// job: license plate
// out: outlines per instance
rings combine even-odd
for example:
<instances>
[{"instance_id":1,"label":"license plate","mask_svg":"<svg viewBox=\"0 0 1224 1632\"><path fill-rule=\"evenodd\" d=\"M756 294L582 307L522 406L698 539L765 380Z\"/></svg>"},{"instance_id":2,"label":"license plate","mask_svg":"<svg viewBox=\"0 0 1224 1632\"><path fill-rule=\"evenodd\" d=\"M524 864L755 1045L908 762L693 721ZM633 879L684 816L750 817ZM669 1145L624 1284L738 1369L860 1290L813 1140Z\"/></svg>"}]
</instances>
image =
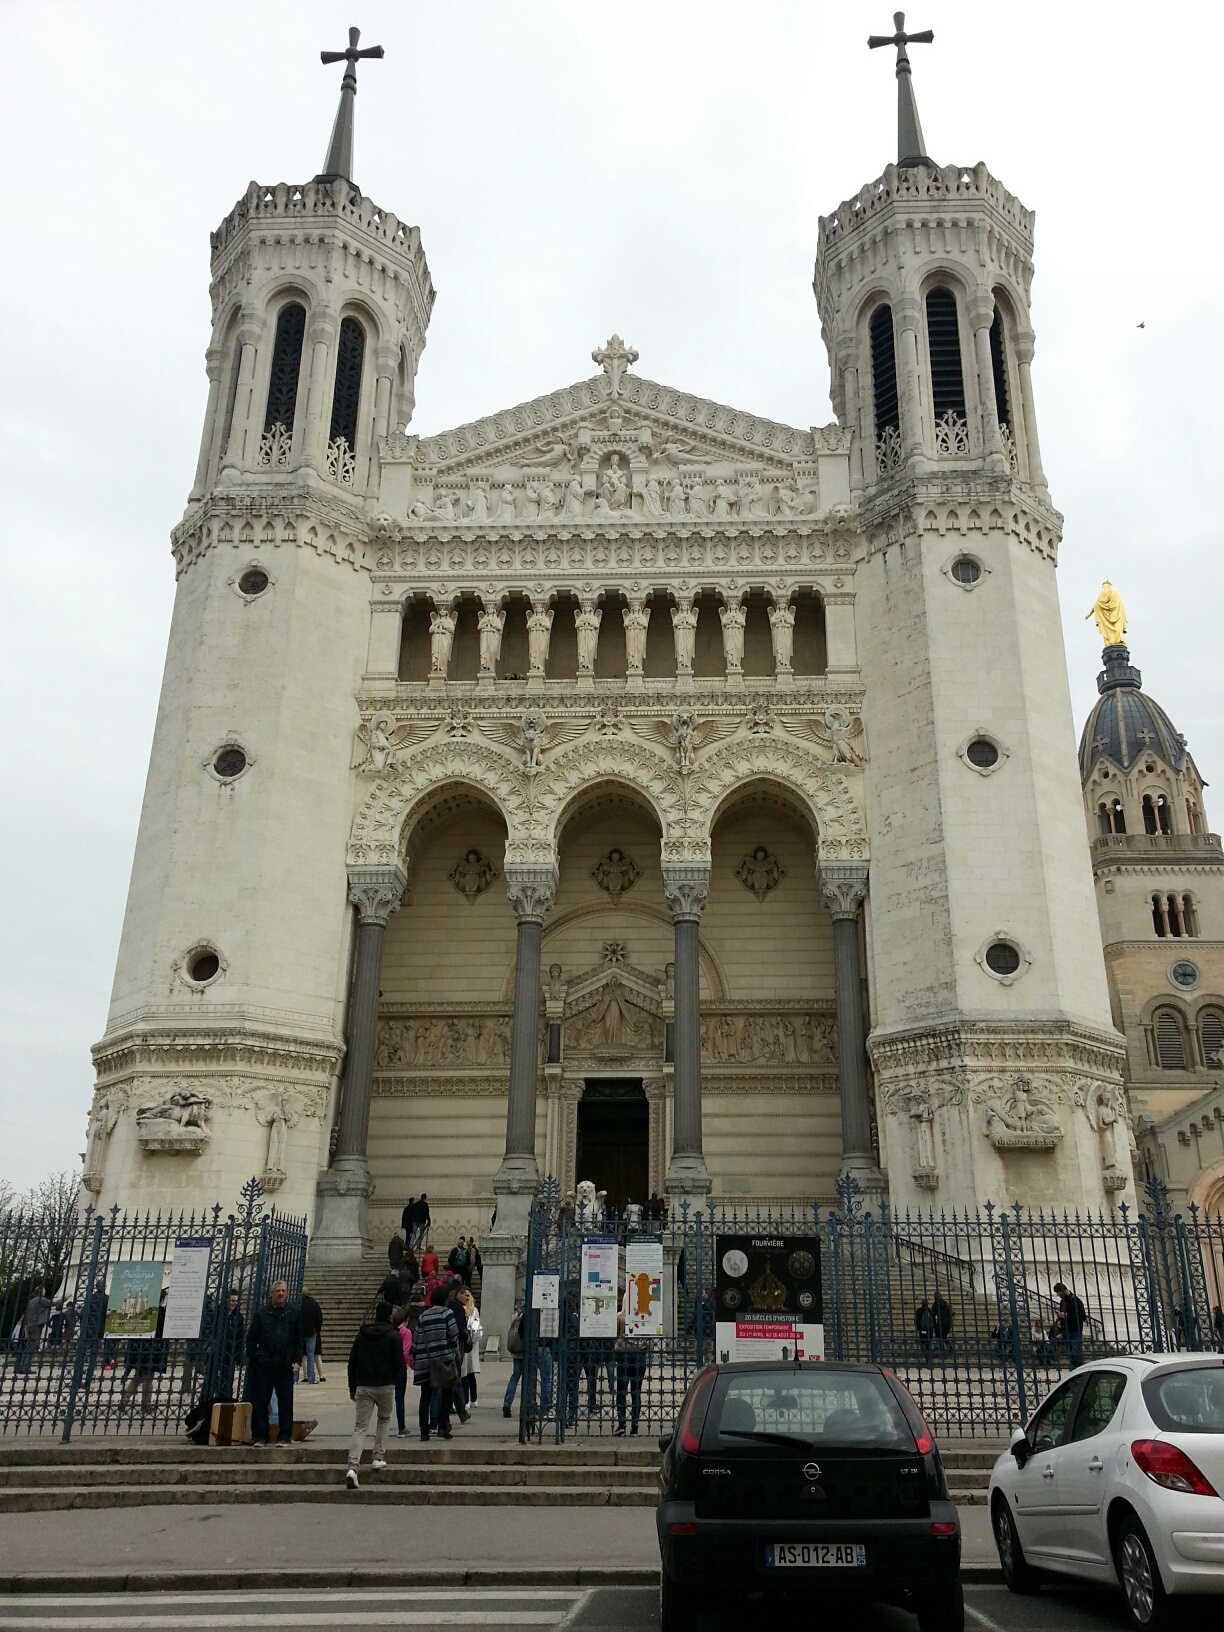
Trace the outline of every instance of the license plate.
<instances>
[{"instance_id":1,"label":"license plate","mask_svg":"<svg viewBox=\"0 0 1224 1632\"><path fill-rule=\"evenodd\" d=\"M766 1562L768 1567L866 1568L866 1549L864 1544L852 1543L780 1543L766 1545Z\"/></svg>"}]
</instances>

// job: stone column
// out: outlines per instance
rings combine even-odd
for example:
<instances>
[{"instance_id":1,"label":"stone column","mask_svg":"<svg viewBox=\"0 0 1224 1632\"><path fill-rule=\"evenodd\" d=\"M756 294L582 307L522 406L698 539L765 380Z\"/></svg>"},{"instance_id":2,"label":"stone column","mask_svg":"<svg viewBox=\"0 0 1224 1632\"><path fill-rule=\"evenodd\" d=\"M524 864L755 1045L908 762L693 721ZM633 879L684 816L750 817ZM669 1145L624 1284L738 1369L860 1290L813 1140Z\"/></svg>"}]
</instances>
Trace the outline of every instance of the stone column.
<instances>
[{"instance_id":1,"label":"stone column","mask_svg":"<svg viewBox=\"0 0 1224 1632\"><path fill-rule=\"evenodd\" d=\"M916 296L905 296L895 302L893 309L897 330L896 362L900 408L902 448L906 462L923 455L918 335L921 321L921 304Z\"/></svg>"},{"instance_id":2,"label":"stone column","mask_svg":"<svg viewBox=\"0 0 1224 1632\"><path fill-rule=\"evenodd\" d=\"M674 1145L665 1185L674 1206L683 1195L697 1200L709 1195L710 1181L703 1155L700 1064L699 925L707 901L710 875L708 862L663 864L664 896L673 916L675 939L674 1012Z\"/></svg>"},{"instance_id":3,"label":"stone column","mask_svg":"<svg viewBox=\"0 0 1224 1632\"><path fill-rule=\"evenodd\" d=\"M206 371L209 384L208 398L196 474L189 497L189 503L202 497L206 488L208 472L217 426L220 401L220 386L224 365L224 354L219 346L210 346L206 353Z\"/></svg>"},{"instance_id":4,"label":"stone column","mask_svg":"<svg viewBox=\"0 0 1224 1632\"><path fill-rule=\"evenodd\" d=\"M503 1159L492 1181L498 1214L487 1245L483 1247L482 1316L487 1332L500 1334L503 1343L513 1310L525 1256L529 1211L540 1182L536 1153L536 1096L541 986L541 946L543 921L555 898L558 872L555 863L540 865L506 865L507 894L518 918L505 1146Z\"/></svg>"},{"instance_id":5,"label":"stone column","mask_svg":"<svg viewBox=\"0 0 1224 1632\"><path fill-rule=\"evenodd\" d=\"M844 424L854 433L849 456L849 479L851 491L861 491L865 484L862 417L859 386L858 341L852 336L841 336L838 347L838 362L841 368ZM872 478L875 472L874 447L870 453L869 465Z\"/></svg>"},{"instance_id":6,"label":"stone column","mask_svg":"<svg viewBox=\"0 0 1224 1632\"><path fill-rule=\"evenodd\" d=\"M858 915L866 893L867 867L861 863L820 863L817 870L823 903L833 919L835 967L835 992L843 1150L841 1172L854 1176L866 1195L886 1195L887 1187L872 1151L868 1087L866 1042L859 949Z\"/></svg>"},{"instance_id":7,"label":"stone column","mask_svg":"<svg viewBox=\"0 0 1224 1632\"><path fill-rule=\"evenodd\" d=\"M1046 489L1046 483L1040 453L1031 374L1031 363L1034 352L1034 341L1032 335L1019 335L1016 340L1014 348L1018 367L1029 483L1037 488Z\"/></svg>"},{"instance_id":8,"label":"stone column","mask_svg":"<svg viewBox=\"0 0 1224 1632\"><path fill-rule=\"evenodd\" d=\"M306 337L306 345L310 352L305 422L296 450L298 467L320 470L325 466L326 434L323 425L323 404L326 397L330 361L335 355L335 343L339 325L335 314L322 308L312 314Z\"/></svg>"},{"instance_id":9,"label":"stone column","mask_svg":"<svg viewBox=\"0 0 1224 1632\"><path fill-rule=\"evenodd\" d=\"M400 905L407 878L399 866L349 869L349 894L359 913L353 983L349 999L345 1065L335 1159L318 1181L317 1222L309 1244L312 1261L322 1263L357 1262L368 1247L365 1210L373 1188L367 1160L367 1143L376 1042L382 945L387 918Z\"/></svg>"},{"instance_id":10,"label":"stone column","mask_svg":"<svg viewBox=\"0 0 1224 1632\"><path fill-rule=\"evenodd\" d=\"M265 327L263 320L245 315L240 325L238 338L240 346L239 376L229 434L221 456L221 468L223 472L228 468L236 472L254 460L258 450L259 429L254 400L254 389L258 347Z\"/></svg>"},{"instance_id":11,"label":"stone column","mask_svg":"<svg viewBox=\"0 0 1224 1632\"><path fill-rule=\"evenodd\" d=\"M995 310L994 298L988 291L979 289L971 297L968 304L968 316L973 330L976 365L976 379L983 439L983 450L989 469L1005 472L1008 467L1000 433L990 336Z\"/></svg>"}]
</instances>

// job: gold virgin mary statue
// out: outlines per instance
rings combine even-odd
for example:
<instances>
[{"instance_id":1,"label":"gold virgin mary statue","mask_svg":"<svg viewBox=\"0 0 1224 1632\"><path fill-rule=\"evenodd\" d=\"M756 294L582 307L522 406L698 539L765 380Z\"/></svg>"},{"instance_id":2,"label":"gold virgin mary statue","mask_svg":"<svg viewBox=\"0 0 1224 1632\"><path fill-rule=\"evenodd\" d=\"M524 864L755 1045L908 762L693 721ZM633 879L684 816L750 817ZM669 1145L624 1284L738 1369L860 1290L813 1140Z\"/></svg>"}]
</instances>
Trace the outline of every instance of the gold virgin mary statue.
<instances>
[{"instance_id":1,"label":"gold virgin mary statue","mask_svg":"<svg viewBox=\"0 0 1224 1632\"><path fill-rule=\"evenodd\" d=\"M1104 646L1106 647L1123 645L1127 627L1125 609L1120 595L1107 579L1103 584L1097 598L1085 619L1094 618Z\"/></svg>"}]
</instances>

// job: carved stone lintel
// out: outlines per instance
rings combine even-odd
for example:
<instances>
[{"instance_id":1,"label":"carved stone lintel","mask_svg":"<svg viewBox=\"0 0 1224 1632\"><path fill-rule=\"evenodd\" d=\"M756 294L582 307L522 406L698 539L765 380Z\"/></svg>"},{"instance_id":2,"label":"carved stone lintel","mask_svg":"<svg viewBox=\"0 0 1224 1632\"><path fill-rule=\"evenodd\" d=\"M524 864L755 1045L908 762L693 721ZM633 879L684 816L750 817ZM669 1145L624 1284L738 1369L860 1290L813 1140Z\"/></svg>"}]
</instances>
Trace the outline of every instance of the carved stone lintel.
<instances>
[{"instance_id":1,"label":"carved stone lintel","mask_svg":"<svg viewBox=\"0 0 1224 1632\"><path fill-rule=\"evenodd\" d=\"M833 864L822 862L818 864L818 879L823 903L834 920L855 918L866 894L868 871L866 865L850 864Z\"/></svg>"},{"instance_id":2,"label":"carved stone lintel","mask_svg":"<svg viewBox=\"0 0 1224 1632\"><path fill-rule=\"evenodd\" d=\"M555 865L534 866L513 864L505 866L507 894L519 922L542 922L554 903L558 881L558 872Z\"/></svg>"},{"instance_id":3,"label":"carved stone lintel","mask_svg":"<svg viewBox=\"0 0 1224 1632\"><path fill-rule=\"evenodd\" d=\"M376 867L351 867L348 873L349 897L358 908L362 923L386 924L391 913L399 908L407 881L405 872L398 866L392 868Z\"/></svg>"},{"instance_id":4,"label":"carved stone lintel","mask_svg":"<svg viewBox=\"0 0 1224 1632\"><path fill-rule=\"evenodd\" d=\"M699 921L706 907L710 881L710 868L708 864L663 864L664 897L675 921Z\"/></svg>"}]
</instances>

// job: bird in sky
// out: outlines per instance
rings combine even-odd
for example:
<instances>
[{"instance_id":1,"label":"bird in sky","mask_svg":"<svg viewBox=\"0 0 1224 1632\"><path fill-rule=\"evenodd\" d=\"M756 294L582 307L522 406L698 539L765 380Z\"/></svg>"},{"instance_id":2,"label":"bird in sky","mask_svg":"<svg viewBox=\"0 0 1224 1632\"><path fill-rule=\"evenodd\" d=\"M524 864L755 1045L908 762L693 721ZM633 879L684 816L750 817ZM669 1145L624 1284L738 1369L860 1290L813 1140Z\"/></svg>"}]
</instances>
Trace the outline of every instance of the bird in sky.
<instances>
[{"instance_id":1,"label":"bird in sky","mask_svg":"<svg viewBox=\"0 0 1224 1632\"><path fill-rule=\"evenodd\" d=\"M1137 325L1137 329L1144 329L1146 325L1144 321L1140 321Z\"/></svg>"}]
</instances>

